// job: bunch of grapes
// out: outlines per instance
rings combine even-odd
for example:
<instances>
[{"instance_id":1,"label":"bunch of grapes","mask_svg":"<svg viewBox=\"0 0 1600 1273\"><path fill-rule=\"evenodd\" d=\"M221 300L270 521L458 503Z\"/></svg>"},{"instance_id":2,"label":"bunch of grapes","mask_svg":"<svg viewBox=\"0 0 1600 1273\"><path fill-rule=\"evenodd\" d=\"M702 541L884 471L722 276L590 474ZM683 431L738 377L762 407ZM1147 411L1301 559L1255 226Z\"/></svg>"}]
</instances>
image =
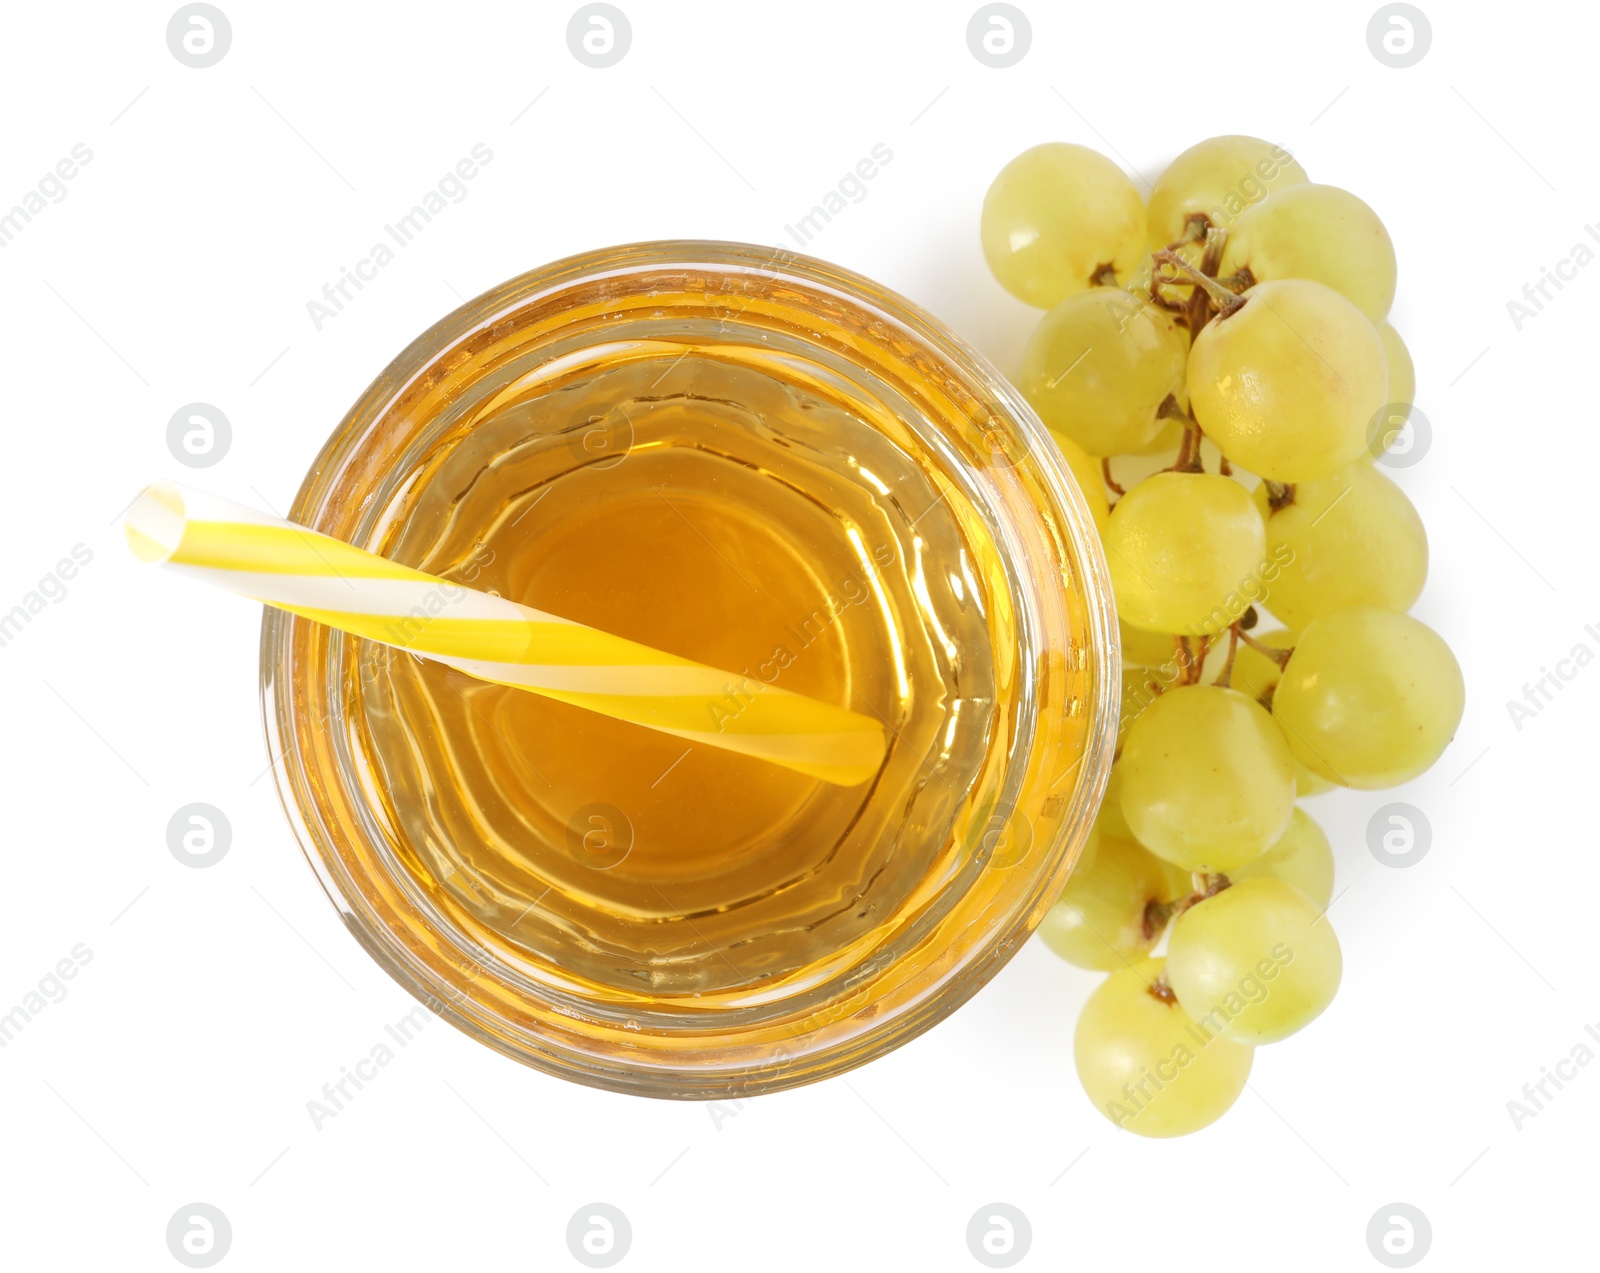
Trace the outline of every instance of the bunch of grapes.
<instances>
[{"instance_id":1,"label":"bunch of grapes","mask_svg":"<svg viewBox=\"0 0 1600 1273\"><path fill-rule=\"evenodd\" d=\"M1059 444L1100 528L1121 621L1123 712L1107 798L1076 870L1040 929L1046 944L1075 965L1111 973L1085 1004L1074 1039L1078 1075L1095 1106L1121 1128L1152 1137L1188 1134L1220 1118L1244 1089L1256 1046L1295 1034L1328 1007L1342 978L1341 948L1326 915L1335 871L1328 838L1295 801L1337 785L1370 790L1405 783L1433 765L1449 742L1464 710L1463 676L1446 642L1410 615L1428 568L1425 530L1409 499L1373 462L1402 430L1415 392L1411 357L1386 317L1396 289L1396 258L1386 227L1359 197L1310 180L1283 148L1245 136L1202 141L1170 164L1145 201L1117 165L1084 146L1048 143L1026 151L1001 170L984 201L981 239L991 270L1012 294L1047 311L1025 351L1021 388ZM1263 611L1285 626L1262 631Z\"/></svg>"}]
</instances>

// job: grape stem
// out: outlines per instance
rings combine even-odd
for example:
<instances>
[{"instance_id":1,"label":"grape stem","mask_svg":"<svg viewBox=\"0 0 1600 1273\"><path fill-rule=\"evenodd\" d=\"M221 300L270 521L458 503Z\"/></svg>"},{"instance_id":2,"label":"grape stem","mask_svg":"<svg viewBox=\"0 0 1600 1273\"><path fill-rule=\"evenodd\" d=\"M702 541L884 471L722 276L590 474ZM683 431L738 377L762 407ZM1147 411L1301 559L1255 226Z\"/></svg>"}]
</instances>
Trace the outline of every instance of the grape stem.
<instances>
[{"instance_id":1,"label":"grape stem","mask_svg":"<svg viewBox=\"0 0 1600 1273\"><path fill-rule=\"evenodd\" d=\"M1203 212L1191 212L1185 218L1183 237L1167 246L1174 249L1189 243L1204 242L1213 226L1209 216Z\"/></svg>"},{"instance_id":2,"label":"grape stem","mask_svg":"<svg viewBox=\"0 0 1600 1273\"><path fill-rule=\"evenodd\" d=\"M1193 873L1193 891L1187 895L1165 901L1151 900L1146 903L1141 922L1142 934L1147 941L1154 942L1172 920L1190 908L1230 887L1233 882L1224 874Z\"/></svg>"},{"instance_id":3,"label":"grape stem","mask_svg":"<svg viewBox=\"0 0 1600 1273\"><path fill-rule=\"evenodd\" d=\"M1231 886L1232 882L1225 873L1208 874L1196 872L1191 875L1196 890L1184 901L1184 910L1217 894Z\"/></svg>"},{"instance_id":4,"label":"grape stem","mask_svg":"<svg viewBox=\"0 0 1600 1273\"><path fill-rule=\"evenodd\" d=\"M1155 261L1159 264L1169 265L1192 280L1197 286L1204 289L1219 318L1226 318L1246 303L1244 298L1233 293L1215 279L1204 274L1168 248L1154 254Z\"/></svg>"},{"instance_id":5,"label":"grape stem","mask_svg":"<svg viewBox=\"0 0 1600 1273\"><path fill-rule=\"evenodd\" d=\"M1293 504L1295 500L1295 485L1291 483L1282 483L1267 479L1263 479L1268 493L1269 510L1274 513Z\"/></svg>"},{"instance_id":6,"label":"grape stem","mask_svg":"<svg viewBox=\"0 0 1600 1273\"><path fill-rule=\"evenodd\" d=\"M1106 486L1119 497L1126 493L1123 487L1116 482L1112 476L1110 462L1110 457L1103 457L1102 466L1103 479Z\"/></svg>"},{"instance_id":7,"label":"grape stem","mask_svg":"<svg viewBox=\"0 0 1600 1273\"><path fill-rule=\"evenodd\" d=\"M1175 635L1174 639L1175 651L1175 661L1178 667L1177 686L1183 686L1195 684L1199 682L1204 662L1210 647L1211 637L1203 635L1196 638L1196 645L1191 645L1189 636Z\"/></svg>"},{"instance_id":8,"label":"grape stem","mask_svg":"<svg viewBox=\"0 0 1600 1273\"><path fill-rule=\"evenodd\" d=\"M1229 627L1229 647L1227 657L1224 665L1214 680L1215 685L1222 688L1231 688L1231 676L1242 632L1239 623L1236 622Z\"/></svg>"},{"instance_id":9,"label":"grape stem","mask_svg":"<svg viewBox=\"0 0 1600 1273\"><path fill-rule=\"evenodd\" d=\"M1174 395L1168 394L1156 412L1159 419L1177 419L1184 425L1184 436L1177 456L1173 464L1165 471L1176 472L1204 472L1201 444L1203 437L1203 432L1195 418L1181 406Z\"/></svg>"},{"instance_id":10,"label":"grape stem","mask_svg":"<svg viewBox=\"0 0 1600 1273\"><path fill-rule=\"evenodd\" d=\"M1214 278L1219 270L1227 235L1227 230L1208 222L1204 237L1204 249L1199 269L1202 275ZM1212 315L1212 299L1208 293L1196 287L1191 293L1188 311L1188 327L1192 342L1209 321Z\"/></svg>"},{"instance_id":11,"label":"grape stem","mask_svg":"<svg viewBox=\"0 0 1600 1273\"><path fill-rule=\"evenodd\" d=\"M1256 285L1257 281L1249 267L1245 266L1226 278L1218 280L1222 285L1232 292L1241 293Z\"/></svg>"},{"instance_id":12,"label":"grape stem","mask_svg":"<svg viewBox=\"0 0 1600 1273\"><path fill-rule=\"evenodd\" d=\"M1145 940L1153 943L1166 927L1181 899L1170 901L1161 901L1151 898L1146 904L1141 921L1142 933Z\"/></svg>"},{"instance_id":13,"label":"grape stem","mask_svg":"<svg viewBox=\"0 0 1600 1273\"><path fill-rule=\"evenodd\" d=\"M1293 647L1283 648L1271 647L1253 637L1241 629L1237 632L1241 640L1255 651L1272 660L1280 669L1285 668L1293 652Z\"/></svg>"}]
</instances>

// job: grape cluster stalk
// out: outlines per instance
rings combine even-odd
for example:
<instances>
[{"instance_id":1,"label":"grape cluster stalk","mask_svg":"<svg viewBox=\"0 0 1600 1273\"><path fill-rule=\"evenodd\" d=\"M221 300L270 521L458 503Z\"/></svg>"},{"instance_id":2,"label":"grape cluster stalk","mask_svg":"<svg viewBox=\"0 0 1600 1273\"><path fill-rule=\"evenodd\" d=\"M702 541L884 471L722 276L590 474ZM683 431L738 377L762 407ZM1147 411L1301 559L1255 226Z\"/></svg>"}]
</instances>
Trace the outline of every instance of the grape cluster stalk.
<instances>
[{"instance_id":1,"label":"grape cluster stalk","mask_svg":"<svg viewBox=\"0 0 1600 1273\"><path fill-rule=\"evenodd\" d=\"M1120 621L1123 711L1106 798L1076 869L1039 929L1045 944L1073 965L1109 973L1080 1013L1074 1048L1079 1079L1095 1107L1118 1127L1155 1138L1189 1134L1220 1119L1244 1089L1257 1047L1298 1033L1331 1005L1342 977L1342 951L1325 912L1334 894L1333 846L1299 801L1337 788L1392 788L1424 773L1448 746L1464 711L1464 678L1445 640L1409 613L1427 580L1428 538L1413 504L1377 463L1415 399L1415 368L1388 316L1396 291L1396 252L1381 219L1354 193L1312 182L1292 154L1258 138L1225 135L1184 150L1143 199L1119 167L1087 147L1053 142L1024 151L998 174L984 201L981 236L989 267L1005 289L1045 312L1024 353L1020 387L1052 434L1086 499L1104 545Z\"/></svg>"}]
</instances>

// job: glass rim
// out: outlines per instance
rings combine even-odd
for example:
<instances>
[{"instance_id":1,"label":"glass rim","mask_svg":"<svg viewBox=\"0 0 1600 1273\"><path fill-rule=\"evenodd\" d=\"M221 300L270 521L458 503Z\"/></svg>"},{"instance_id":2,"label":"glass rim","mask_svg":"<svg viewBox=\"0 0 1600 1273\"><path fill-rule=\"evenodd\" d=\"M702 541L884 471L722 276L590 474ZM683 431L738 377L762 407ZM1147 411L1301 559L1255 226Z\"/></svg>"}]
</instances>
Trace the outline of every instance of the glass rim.
<instances>
[{"instance_id":1,"label":"glass rim","mask_svg":"<svg viewBox=\"0 0 1600 1273\"><path fill-rule=\"evenodd\" d=\"M418 999L473 1037L527 1064L600 1087L655 1095L710 1099L780 1089L848 1070L931 1028L977 992L1020 947L1059 892L1089 833L1108 777L1119 709L1118 639L1109 578L1090 510L1049 433L1020 393L976 350L919 306L852 271L781 248L705 240L668 240L622 245L567 257L504 282L445 315L397 354L342 419L311 466L288 516L314 526L333 482L396 401L451 350L543 297L586 281L680 268L721 270L805 285L901 330L935 352L1020 440L1067 532L1059 549L1074 568L1087 631L1090 695L1079 777L1052 839L1034 866L1031 887L1012 899L1008 912L954 973L914 997L880 1025L805 1056L808 1066L752 1075L762 1066L703 1064L685 1070L648 1064L635 1071L611 1058L602 1062L508 1029L465 988L418 958L377 916L371 891L346 875L338 845L325 842L338 831L318 814L298 747L293 627L306 623L269 609L263 615L260 692L267 743L280 799L302 850L347 926L377 962Z\"/></svg>"}]
</instances>

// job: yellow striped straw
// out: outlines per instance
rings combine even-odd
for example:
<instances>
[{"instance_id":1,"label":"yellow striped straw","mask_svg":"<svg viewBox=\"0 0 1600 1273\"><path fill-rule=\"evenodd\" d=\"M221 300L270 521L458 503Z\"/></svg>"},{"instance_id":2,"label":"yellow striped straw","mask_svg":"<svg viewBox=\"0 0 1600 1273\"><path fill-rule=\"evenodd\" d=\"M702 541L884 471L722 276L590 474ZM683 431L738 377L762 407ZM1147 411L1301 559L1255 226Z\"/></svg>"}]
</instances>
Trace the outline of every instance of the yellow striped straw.
<instances>
[{"instance_id":1,"label":"yellow striped straw","mask_svg":"<svg viewBox=\"0 0 1600 1273\"><path fill-rule=\"evenodd\" d=\"M883 726L867 716L782 689L747 676L738 676L413 569L285 520L177 484L159 483L145 489L125 514L124 533L135 556L353 635L426 656L480 679L522 689L700 744L756 757L837 785L853 786L871 779L882 762L886 746Z\"/></svg>"}]
</instances>

